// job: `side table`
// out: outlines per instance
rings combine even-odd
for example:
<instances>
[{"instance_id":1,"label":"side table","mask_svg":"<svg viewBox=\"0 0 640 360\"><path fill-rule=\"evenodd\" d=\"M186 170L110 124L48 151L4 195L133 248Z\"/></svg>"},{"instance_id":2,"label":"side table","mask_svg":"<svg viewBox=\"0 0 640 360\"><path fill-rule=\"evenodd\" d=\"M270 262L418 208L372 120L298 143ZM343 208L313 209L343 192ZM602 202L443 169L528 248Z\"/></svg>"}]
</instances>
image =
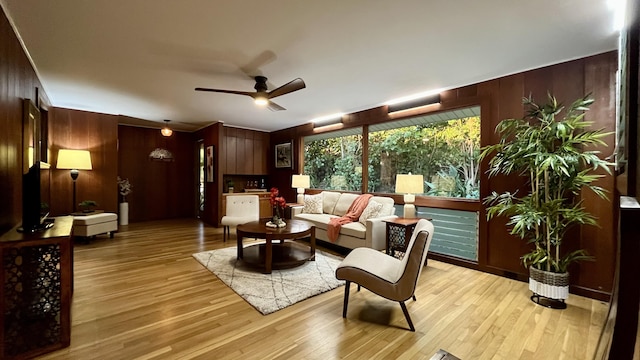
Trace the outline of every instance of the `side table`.
<instances>
[{"instance_id":1,"label":"side table","mask_svg":"<svg viewBox=\"0 0 640 360\"><path fill-rule=\"evenodd\" d=\"M383 220L386 224L386 252L387 254L401 259L404 255L416 225L420 218L400 218L396 218L387 220Z\"/></svg>"}]
</instances>

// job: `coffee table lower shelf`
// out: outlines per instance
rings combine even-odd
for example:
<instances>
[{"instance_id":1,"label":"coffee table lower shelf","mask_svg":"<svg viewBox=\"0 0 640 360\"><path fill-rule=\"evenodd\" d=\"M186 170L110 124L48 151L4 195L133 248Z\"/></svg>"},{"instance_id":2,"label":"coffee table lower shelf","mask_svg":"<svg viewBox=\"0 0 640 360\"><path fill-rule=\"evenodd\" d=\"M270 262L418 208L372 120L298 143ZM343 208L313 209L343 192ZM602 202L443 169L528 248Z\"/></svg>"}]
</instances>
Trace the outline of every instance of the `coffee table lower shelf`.
<instances>
[{"instance_id":1,"label":"coffee table lower shelf","mask_svg":"<svg viewBox=\"0 0 640 360\"><path fill-rule=\"evenodd\" d=\"M272 245L272 269L286 269L300 266L308 261L315 260L315 254L310 254L309 246L302 245L289 241L280 242L274 241ZM244 246L242 260L249 265L264 269L266 260L266 243Z\"/></svg>"}]
</instances>

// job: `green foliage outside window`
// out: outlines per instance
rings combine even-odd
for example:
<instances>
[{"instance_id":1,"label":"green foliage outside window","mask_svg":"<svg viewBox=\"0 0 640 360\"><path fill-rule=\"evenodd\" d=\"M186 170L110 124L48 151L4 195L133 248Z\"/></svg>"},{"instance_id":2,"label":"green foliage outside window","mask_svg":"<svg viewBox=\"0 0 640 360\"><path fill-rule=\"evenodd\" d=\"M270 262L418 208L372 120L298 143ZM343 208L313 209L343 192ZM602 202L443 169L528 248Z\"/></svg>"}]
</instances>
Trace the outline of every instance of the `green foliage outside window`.
<instances>
[{"instance_id":1,"label":"green foliage outside window","mask_svg":"<svg viewBox=\"0 0 640 360\"><path fill-rule=\"evenodd\" d=\"M423 174L425 181L425 195L478 199L479 195L478 161L480 144L480 118L475 116L425 125L417 125L369 133L369 192L393 193L395 186L395 174Z\"/></svg>"},{"instance_id":2,"label":"green foliage outside window","mask_svg":"<svg viewBox=\"0 0 640 360\"><path fill-rule=\"evenodd\" d=\"M305 143L304 173L310 175L311 187L315 188L333 190L356 191L360 191L362 184L362 135L349 135L341 137L317 140Z\"/></svg>"},{"instance_id":3,"label":"green foliage outside window","mask_svg":"<svg viewBox=\"0 0 640 360\"><path fill-rule=\"evenodd\" d=\"M425 195L479 199L479 182L480 116L471 116L425 124L399 127L392 129L369 132L368 192L395 193L395 175L410 173L425 175ZM360 191L362 184L362 135L349 135L305 141L304 173L310 175L312 188L332 190Z\"/></svg>"}]
</instances>

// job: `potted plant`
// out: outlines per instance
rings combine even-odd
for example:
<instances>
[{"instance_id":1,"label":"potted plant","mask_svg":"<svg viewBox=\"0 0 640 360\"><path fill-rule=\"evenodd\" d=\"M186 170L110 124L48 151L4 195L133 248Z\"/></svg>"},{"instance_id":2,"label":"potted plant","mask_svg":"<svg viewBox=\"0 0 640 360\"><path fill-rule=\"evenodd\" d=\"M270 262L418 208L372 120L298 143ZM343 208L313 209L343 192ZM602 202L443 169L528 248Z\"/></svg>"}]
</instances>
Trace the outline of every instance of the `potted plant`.
<instances>
[{"instance_id":1,"label":"potted plant","mask_svg":"<svg viewBox=\"0 0 640 360\"><path fill-rule=\"evenodd\" d=\"M550 93L546 104L536 104L531 97L522 100L526 109L524 119L507 119L500 122L495 129L501 136L499 143L485 147L481 154L481 159L490 156L488 173L489 177L515 174L526 177L527 192L523 194L516 192L493 193L485 199L488 219L497 216L507 216L511 233L532 244L532 250L521 257L524 266L529 268L529 286L533 294L530 299L539 304L556 308L566 308L565 300L569 292L568 266L576 261L592 259L584 249L566 251L562 246L568 229L573 225L596 225L596 219L583 208L578 193L586 187L602 198L606 196L603 189L592 183L602 175L593 174L598 168L604 169L610 174L610 163L598 157L599 151L583 149L589 145L606 145L602 138L608 134L598 130L589 130L590 122L584 120L585 113L593 102L589 95L577 100L567 110ZM558 116L564 111L563 117Z\"/></svg>"},{"instance_id":2,"label":"potted plant","mask_svg":"<svg viewBox=\"0 0 640 360\"><path fill-rule=\"evenodd\" d=\"M83 210L81 211L84 213L89 213L93 212L95 207L98 206L97 202L96 202L92 200L85 200L78 204Z\"/></svg>"},{"instance_id":3,"label":"potted plant","mask_svg":"<svg viewBox=\"0 0 640 360\"><path fill-rule=\"evenodd\" d=\"M119 192L122 197L122 201L119 205L119 225L128 225L128 218L129 208L128 203L126 197L128 195L132 192L132 186L128 179L121 179L118 175L117 181L119 188Z\"/></svg>"}]
</instances>

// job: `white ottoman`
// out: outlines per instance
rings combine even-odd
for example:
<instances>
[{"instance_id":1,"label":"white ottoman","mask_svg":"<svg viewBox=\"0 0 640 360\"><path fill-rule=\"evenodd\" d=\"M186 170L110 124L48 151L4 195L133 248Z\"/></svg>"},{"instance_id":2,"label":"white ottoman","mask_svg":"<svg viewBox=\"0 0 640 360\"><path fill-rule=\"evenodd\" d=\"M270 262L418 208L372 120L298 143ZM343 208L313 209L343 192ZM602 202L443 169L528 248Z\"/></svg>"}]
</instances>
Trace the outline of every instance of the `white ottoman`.
<instances>
[{"instance_id":1,"label":"white ottoman","mask_svg":"<svg viewBox=\"0 0 640 360\"><path fill-rule=\"evenodd\" d=\"M114 233L118 228L117 214L113 213L99 213L99 214L80 216L74 216L73 227L73 235L76 236L88 237L104 233L109 233L111 238L114 238Z\"/></svg>"}]
</instances>

